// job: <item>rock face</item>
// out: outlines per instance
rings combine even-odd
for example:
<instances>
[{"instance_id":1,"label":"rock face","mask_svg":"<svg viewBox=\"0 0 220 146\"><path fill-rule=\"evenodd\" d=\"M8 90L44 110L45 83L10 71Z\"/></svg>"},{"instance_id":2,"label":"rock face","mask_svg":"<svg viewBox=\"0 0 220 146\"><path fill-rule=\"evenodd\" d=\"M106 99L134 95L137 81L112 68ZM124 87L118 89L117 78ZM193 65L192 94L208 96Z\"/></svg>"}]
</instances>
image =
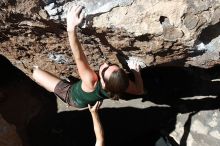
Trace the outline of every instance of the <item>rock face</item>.
<instances>
[{"instance_id":1,"label":"rock face","mask_svg":"<svg viewBox=\"0 0 220 146\"><path fill-rule=\"evenodd\" d=\"M69 46L67 37L65 19L66 11L71 4L79 4L85 6L86 17L85 21L80 27L77 32L85 53L92 68L98 70L99 65L106 60L119 64L126 69L127 65L126 60L130 57L137 57L143 61L147 66L165 66L169 65L182 66L196 66L202 68L209 68L219 64L220 40L220 0L125 0L77 0L73 1L69 0L20 0L16 1L8 0L0 0L0 53L7 57L11 62L29 76L31 75L32 66L36 65L57 75L62 77L70 75L78 76L75 63L72 57L72 53ZM214 129L215 125L213 129L204 131L202 134L209 134L214 142L219 142L219 131ZM196 126L201 125L201 119L200 122L195 120L192 125L194 128L191 132L197 133L195 137L201 134L201 131L196 131ZM203 145L205 141L190 143L190 141L195 135L190 135L189 145ZM179 137L182 133L175 132L173 135L177 141L181 141ZM206 113L202 113L205 117L214 116L216 113ZM31 119L24 116L23 126ZM18 130L21 134L23 129L18 123ZM189 116L184 114L181 127L185 124L184 116ZM0 98L3 91L0 89ZM20 137L26 140L24 135ZM204 127L200 129L208 129ZM203 124L207 121L202 121ZM30 98L25 96L28 100Z\"/></svg>"},{"instance_id":2,"label":"rock face","mask_svg":"<svg viewBox=\"0 0 220 146\"><path fill-rule=\"evenodd\" d=\"M50 126L50 122L48 123L47 121L56 114L57 109L56 104L56 100L55 96L39 86L22 72L22 71L18 69L9 62L4 56L0 55L0 65L1 69L0 76L0 114L1 112L0 121L0 146L8 146L12 145L17 146L29 146L34 144L31 141L32 137L37 137L43 141L47 138L43 133L47 130ZM36 146L39 143L35 142ZM42 129L46 130L43 132L42 131Z\"/></svg>"},{"instance_id":3,"label":"rock face","mask_svg":"<svg viewBox=\"0 0 220 146\"><path fill-rule=\"evenodd\" d=\"M61 0L53 0L13 1L5 0L0 2L1 8L0 13L1 33L0 37L1 45L1 53L10 58L12 62L28 74L30 74L30 69L32 65L36 64L45 69L50 70L54 73L60 76L73 73L76 77L75 65L71 55L72 54L68 44L64 18L67 8L73 3L80 4L85 6L86 20L84 27L78 31L79 38L84 48L90 64L95 70L106 59L119 63L126 67L125 59L130 56L134 56L143 59L148 66L163 64L169 64L182 65L186 64L207 68L219 63L217 54L214 59L206 56L207 50L198 50L197 45L201 43L208 44L213 39L217 38L220 33L215 29L219 29L220 5L218 0L203 1L199 0L192 1L184 0L168 1L170 0L158 0L154 1L146 0L128 0L114 1L116 0L94 2L85 0L68 2ZM193 60L202 60L203 63ZM210 37L211 32L216 33Z\"/></svg>"},{"instance_id":4,"label":"rock face","mask_svg":"<svg viewBox=\"0 0 220 146\"><path fill-rule=\"evenodd\" d=\"M219 111L213 110L215 111L202 111L196 114L194 113L189 114L179 115L177 117L176 129L171 133L171 136L174 137L179 144L190 146L194 146L199 145L208 146L210 145L215 146L219 145L220 140L219 135L220 134L219 127ZM181 142L184 141L184 137L188 140L184 143ZM190 132L187 133L187 128L188 127Z\"/></svg>"}]
</instances>

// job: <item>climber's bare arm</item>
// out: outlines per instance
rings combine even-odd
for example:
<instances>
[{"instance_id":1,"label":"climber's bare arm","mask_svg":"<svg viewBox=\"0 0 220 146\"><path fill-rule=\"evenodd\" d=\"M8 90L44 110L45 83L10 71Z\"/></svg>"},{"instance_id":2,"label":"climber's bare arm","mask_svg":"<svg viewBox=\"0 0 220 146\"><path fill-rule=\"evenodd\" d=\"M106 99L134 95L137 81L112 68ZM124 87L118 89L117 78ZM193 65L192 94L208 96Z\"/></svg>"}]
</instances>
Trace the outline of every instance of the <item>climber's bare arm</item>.
<instances>
[{"instance_id":1,"label":"climber's bare arm","mask_svg":"<svg viewBox=\"0 0 220 146\"><path fill-rule=\"evenodd\" d=\"M79 74L82 80L82 86L83 90L88 91L93 91L98 78L95 72L91 69L89 65L86 57L84 53L81 45L77 37L76 28L82 21L83 19L83 14L81 13L82 9L82 7L80 6L73 6L68 10L67 19L67 28L70 46L73 53L74 58L76 63Z\"/></svg>"}]
</instances>

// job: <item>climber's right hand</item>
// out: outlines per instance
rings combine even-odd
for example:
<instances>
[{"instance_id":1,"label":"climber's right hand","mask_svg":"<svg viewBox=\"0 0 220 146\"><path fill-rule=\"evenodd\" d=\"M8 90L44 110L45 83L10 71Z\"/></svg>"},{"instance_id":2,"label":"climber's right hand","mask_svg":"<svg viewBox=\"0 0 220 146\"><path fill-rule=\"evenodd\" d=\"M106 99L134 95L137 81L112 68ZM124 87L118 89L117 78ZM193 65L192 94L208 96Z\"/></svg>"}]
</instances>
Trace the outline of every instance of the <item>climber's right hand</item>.
<instances>
[{"instance_id":1,"label":"climber's right hand","mask_svg":"<svg viewBox=\"0 0 220 146\"><path fill-rule=\"evenodd\" d=\"M67 13L67 31L70 32L75 30L76 26L78 26L82 21L84 17L84 13L82 11L83 7L82 6L78 6L74 5L70 7Z\"/></svg>"}]
</instances>

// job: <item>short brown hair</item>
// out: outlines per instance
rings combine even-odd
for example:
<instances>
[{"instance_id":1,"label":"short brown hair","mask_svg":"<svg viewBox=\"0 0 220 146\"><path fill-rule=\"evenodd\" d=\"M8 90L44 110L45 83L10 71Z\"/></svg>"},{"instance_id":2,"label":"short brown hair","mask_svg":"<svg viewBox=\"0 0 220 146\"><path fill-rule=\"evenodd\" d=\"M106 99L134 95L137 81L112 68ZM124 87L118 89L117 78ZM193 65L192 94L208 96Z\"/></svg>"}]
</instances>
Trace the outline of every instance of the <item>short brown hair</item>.
<instances>
[{"instance_id":1,"label":"short brown hair","mask_svg":"<svg viewBox=\"0 0 220 146\"><path fill-rule=\"evenodd\" d=\"M119 96L120 94L125 92L128 87L129 83L129 80L127 75L123 69L118 69L120 70L113 71L108 80L106 81L105 82L105 87L108 92L110 92L109 94L111 99L118 100L119 98Z\"/></svg>"}]
</instances>

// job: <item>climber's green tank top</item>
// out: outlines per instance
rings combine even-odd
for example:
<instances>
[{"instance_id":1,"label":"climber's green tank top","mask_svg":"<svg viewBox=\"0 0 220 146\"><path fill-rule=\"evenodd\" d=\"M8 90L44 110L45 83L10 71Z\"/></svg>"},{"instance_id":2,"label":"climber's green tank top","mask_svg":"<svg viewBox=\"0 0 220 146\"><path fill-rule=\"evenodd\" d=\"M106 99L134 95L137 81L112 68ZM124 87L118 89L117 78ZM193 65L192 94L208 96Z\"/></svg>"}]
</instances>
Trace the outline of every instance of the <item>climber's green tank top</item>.
<instances>
[{"instance_id":1,"label":"climber's green tank top","mask_svg":"<svg viewBox=\"0 0 220 146\"><path fill-rule=\"evenodd\" d=\"M78 106L81 108L89 106L87 105L89 104L93 104L97 101L102 100L108 98L107 93L103 90L101 86L101 82L99 81L98 81L94 91L92 92L85 92L83 91L81 86L82 84L82 80L79 81L73 84L70 90L70 94L72 99L77 105Z\"/></svg>"}]
</instances>

